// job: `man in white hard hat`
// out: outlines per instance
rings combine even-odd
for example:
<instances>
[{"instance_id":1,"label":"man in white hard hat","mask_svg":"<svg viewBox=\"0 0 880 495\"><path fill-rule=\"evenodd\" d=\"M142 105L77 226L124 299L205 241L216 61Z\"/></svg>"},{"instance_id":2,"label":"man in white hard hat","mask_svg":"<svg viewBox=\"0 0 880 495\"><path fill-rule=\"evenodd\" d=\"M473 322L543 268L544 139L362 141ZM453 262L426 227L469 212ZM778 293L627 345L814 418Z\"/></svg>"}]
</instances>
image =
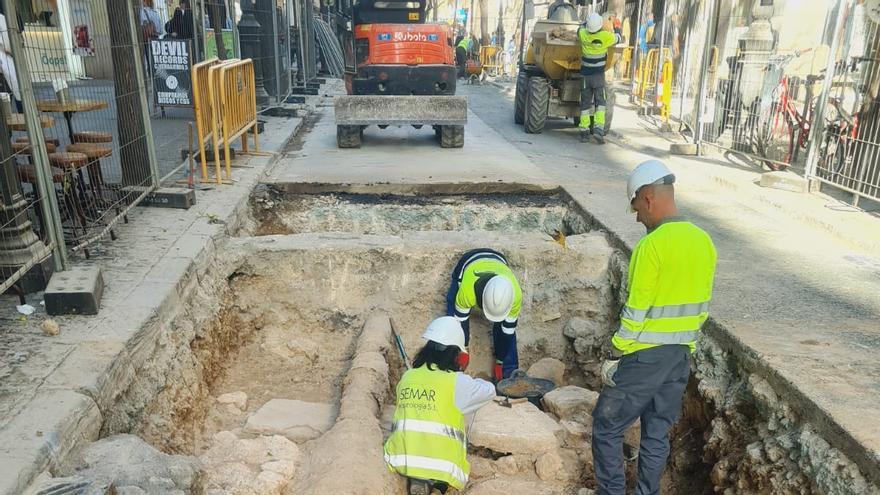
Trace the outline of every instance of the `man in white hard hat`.
<instances>
[{"instance_id":1,"label":"man in white hard hat","mask_svg":"<svg viewBox=\"0 0 880 495\"><path fill-rule=\"evenodd\" d=\"M461 372L459 356L465 348L463 328L455 317L445 316L431 322L422 337L428 342L413 360L413 368L404 373L396 388L396 407L393 419L393 430L384 447L386 465L392 470L408 478L409 495L429 495L434 488L444 494L450 486L461 491L468 480L467 443L465 416L474 412L495 397L495 387L491 382L471 377Z\"/></svg>"},{"instance_id":2,"label":"man in white hard hat","mask_svg":"<svg viewBox=\"0 0 880 495\"><path fill-rule=\"evenodd\" d=\"M466 252L459 260L452 272L450 288L447 293L447 315L453 316L461 322L465 337L465 345L469 344L469 318L472 308L478 308L488 320L493 323L493 346L495 361L493 376L496 382L507 377L518 368L518 353L516 343L516 328L522 300L521 288L506 259L501 253L487 248L481 248ZM468 360L466 351L462 358Z\"/></svg>"},{"instance_id":3,"label":"man in white hard hat","mask_svg":"<svg viewBox=\"0 0 880 495\"><path fill-rule=\"evenodd\" d=\"M631 210L636 211L636 219L646 227L647 233L634 248L629 267L627 300L620 314L620 326L611 340L611 350L600 368L604 386L593 413L593 458L599 494L624 494L625 484L623 449L623 433L639 418L641 426L637 495L660 494L660 480L669 452L668 432L680 414L683 394L689 378L691 354L695 349L702 325L707 320L716 263L716 251L708 233L678 216L674 195L675 175L659 160L649 160L639 165L629 175L627 189Z\"/></svg>"},{"instance_id":4,"label":"man in white hard hat","mask_svg":"<svg viewBox=\"0 0 880 495\"><path fill-rule=\"evenodd\" d=\"M605 24L601 15L593 12L579 28L577 33L581 46L581 65L582 85L580 106L581 110L579 125L581 141L585 142L591 133L600 144L604 143L606 116L605 71L608 49L622 41L619 29L615 28L613 33L603 29Z\"/></svg>"}]
</instances>

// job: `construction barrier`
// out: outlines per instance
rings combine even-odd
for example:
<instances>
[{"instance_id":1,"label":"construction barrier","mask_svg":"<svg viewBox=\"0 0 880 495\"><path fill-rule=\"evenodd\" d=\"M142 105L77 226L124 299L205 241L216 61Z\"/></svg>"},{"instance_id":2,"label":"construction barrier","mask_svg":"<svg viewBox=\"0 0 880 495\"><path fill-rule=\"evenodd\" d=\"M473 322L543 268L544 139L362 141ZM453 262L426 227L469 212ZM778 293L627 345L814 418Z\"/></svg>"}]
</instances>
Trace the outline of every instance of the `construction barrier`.
<instances>
[{"instance_id":1,"label":"construction barrier","mask_svg":"<svg viewBox=\"0 0 880 495\"><path fill-rule=\"evenodd\" d=\"M221 142L224 148L227 180L232 181L230 146L231 141L240 137L242 141L242 153L248 154L248 131L253 129L253 135L255 152L259 152L254 67L251 59L234 60L208 68L208 84L210 100L215 103L212 121L212 140L218 185L221 181L220 148Z\"/></svg>"},{"instance_id":2,"label":"construction barrier","mask_svg":"<svg viewBox=\"0 0 880 495\"><path fill-rule=\"evenodd\" d=\"M481 46L479 55L480 59L480 65L482 66L482 70L487 72L491 76L495 76L501 73L503 65L502 52L503 54L501 47L496 45L490 45L486 46Z\"/></svg>"},{"instance_id":3,"label":"construction barrier","mask_svg":"<svg viewBox=\"0 0 880 495\"><path fill-rule=\"evenodd\" d=\"M645 99L648 88L656 87L656 75L659 62L659 50L655 48L649 50L643 60L640 61L637 82L634 93L640 101ZM670 48L664 47L664 59L670 59L672 53Z\"/></svg>"},{"instance_id":4,"label":"construction barrier","mask_svg":"<svg viewBox=\"0 0 880 495\"><path fill-rule=\"evenodd\" d=\"M631 78L632 64L634 47L628 46L620 49L620 59L614 66L615 74L617 75L616 79L623 81L629 81Z\"/></svg>"},{"instance_id":5,"label":"construction barrier","mask_svg":"<svg viewBox=\"0 0 880 495\"><path fill-rule=\"evenodd\" d=\"M192 68L192 87L194 110L197 132L199 153L203 183L209 181L207 165L205 143L211 135L213 112L216 106L209 94L209 70L224 62L216 58L212 58L203 62L195 64Z\"/></svg>"},{"instance_id":6,"label":"construction barrier","mask_svg":"<svg viewBox=\"0 0 880 495\"><path fill-rule=\"evenodd\" d=\"M673 88L673 65L671 59L667 58L663 64L661 76L661 80L658 86L657 105L660 110L660 115L663 122L668 124L670 116L670 110Z\"/></svg>"}]
</instances>

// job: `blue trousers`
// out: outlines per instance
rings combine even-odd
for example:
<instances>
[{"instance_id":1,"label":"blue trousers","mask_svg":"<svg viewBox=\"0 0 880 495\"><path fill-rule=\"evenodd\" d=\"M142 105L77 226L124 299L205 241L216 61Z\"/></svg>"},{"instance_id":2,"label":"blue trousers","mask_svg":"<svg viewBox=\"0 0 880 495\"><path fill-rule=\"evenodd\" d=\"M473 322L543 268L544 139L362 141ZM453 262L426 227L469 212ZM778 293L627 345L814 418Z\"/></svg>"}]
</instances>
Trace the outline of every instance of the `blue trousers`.
<instances>
[{"instance_id":1,"label":"blue trousers","mask_svg":"<svg viewBox=\"0 0 880 495\"><path fill-rule=\"evenodd\" d=\"M501 322L493 323L492 331L493 335L493 348L495 359L502 362L502 373L505 378L518 368L518 353L516 343L516 334L505 334L502 329ZM459 276L464 266L466 261L481 253L485 253L492 257L498 256L505 257L496 251L486 248L467 251L459 260L452 272L450 285L446 299L446 315L455 316L455 300L460 284ZM465 345L469 345L469 319L462 322L465 338Z\"/></svg>"},{"instance_id":2,"label":"blue trousers","mask_svg":"<svg viewBox=\"0 0 880 495\"><path fill-rule=\"evenodd\" d=\"M681 411L683 394L689 378L690 366L689 347L682 345L666 345L639 351L622 357L614 377L615 387L604 387L593 412L593 441L592 446L594 465L598 487L597 495L623 495L625 491L625 477L623 451L623 434L637 419L641 419L641 433L638 463L638 484L636 490L636 495L660 495L660 481L669 453L668 431L677 420Z\"/></svg>"}]
</instances>

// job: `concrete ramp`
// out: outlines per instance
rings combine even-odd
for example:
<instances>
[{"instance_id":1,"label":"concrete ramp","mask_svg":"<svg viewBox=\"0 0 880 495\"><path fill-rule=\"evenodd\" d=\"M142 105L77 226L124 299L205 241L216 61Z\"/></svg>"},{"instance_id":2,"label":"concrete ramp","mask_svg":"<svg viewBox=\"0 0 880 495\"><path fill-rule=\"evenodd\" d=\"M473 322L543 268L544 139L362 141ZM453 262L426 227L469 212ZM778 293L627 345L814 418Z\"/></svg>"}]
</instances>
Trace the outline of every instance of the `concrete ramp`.
<instances>
[{"instance_id":1,"label":"concrete ramp","mask_svg":"<svg viewBox=\"0 0 880 495\"><path fill-rule=\"evenodd\" d=\"M464 125L467 121L467 98L462 96L338 96L334 98L336 121L337 125Z\"/></svg>"}]
</instances>

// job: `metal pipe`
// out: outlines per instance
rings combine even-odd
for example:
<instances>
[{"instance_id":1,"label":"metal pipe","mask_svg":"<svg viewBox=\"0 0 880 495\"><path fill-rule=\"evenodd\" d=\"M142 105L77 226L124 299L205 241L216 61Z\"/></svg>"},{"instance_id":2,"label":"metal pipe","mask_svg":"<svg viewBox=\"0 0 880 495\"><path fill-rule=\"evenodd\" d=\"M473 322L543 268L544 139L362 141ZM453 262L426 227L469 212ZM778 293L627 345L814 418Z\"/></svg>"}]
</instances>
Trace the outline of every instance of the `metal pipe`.
<instances>
[{"instance_id":1,"label":"metal pipe","mask_svg":"<svg viewBox=\"0 0 880 495\"><path fill-rule=\"evenodd\" d=\"M272 14L273 38L273 51L275 62L275 77L276 83L275 90L276 103L281 104L281 64L278 49L278 30L277 7L277 2L273 1L271 5Z\"/></svg>"},{"instance_id":2,"label":"metal pipe","mask_svg":"<svg viewBox=\"0 0 880 495\"><path fill-rule=\"evenodd\" d=\"M697 155L701 155L701 150L705 124L704 119L706 92L708 84L709 72L708 68L710 64L712 51L711 47L713 44L716 33L717 25L714 21L714 16L720 0L709 0L704 19L706 27L706 34L700 72L701 76L697 94L695 110L696 114L696 125L694 141L697 147Z\"/></svg>"},{"instance_id":3,"label":"metal pipe","mask_svg":"<svg viewBox=\"0 0 880 495\"><path fill-rule=\"evenodd\" d=\"M836 63L836 55L839 48L841 27L844 20L840 14L845 5L851 8L854 0L840 0L836 1L837 13L826 69L826 75L822 90L816 104L816 111L813 116L810 129L809 147L805 167L805 178L810 181L815 178L818 160L819 144L825 129L824 123L825 109L835 73ZM848 21L852 22L852 16L848 16Z\"/></svg>"},{"instance_id":4,"label":"metal pipe","mask_svg":"<svg viewBox=\"0 0 880 495\"><path fill-rule=\"evenodd\" d=\"M636 103L635 95L636 91L637 77L638 69L641 62L642 56L639 43L639 35L643 14L643 10L645 7L645 0L640 0L639 2L637 19L635 33L635 40L633 46L633 52L635 56L631 58L630 99L630 103ZM647 37L647 26L646 28L645 36Z\"/></svg>"}]
</instances>

